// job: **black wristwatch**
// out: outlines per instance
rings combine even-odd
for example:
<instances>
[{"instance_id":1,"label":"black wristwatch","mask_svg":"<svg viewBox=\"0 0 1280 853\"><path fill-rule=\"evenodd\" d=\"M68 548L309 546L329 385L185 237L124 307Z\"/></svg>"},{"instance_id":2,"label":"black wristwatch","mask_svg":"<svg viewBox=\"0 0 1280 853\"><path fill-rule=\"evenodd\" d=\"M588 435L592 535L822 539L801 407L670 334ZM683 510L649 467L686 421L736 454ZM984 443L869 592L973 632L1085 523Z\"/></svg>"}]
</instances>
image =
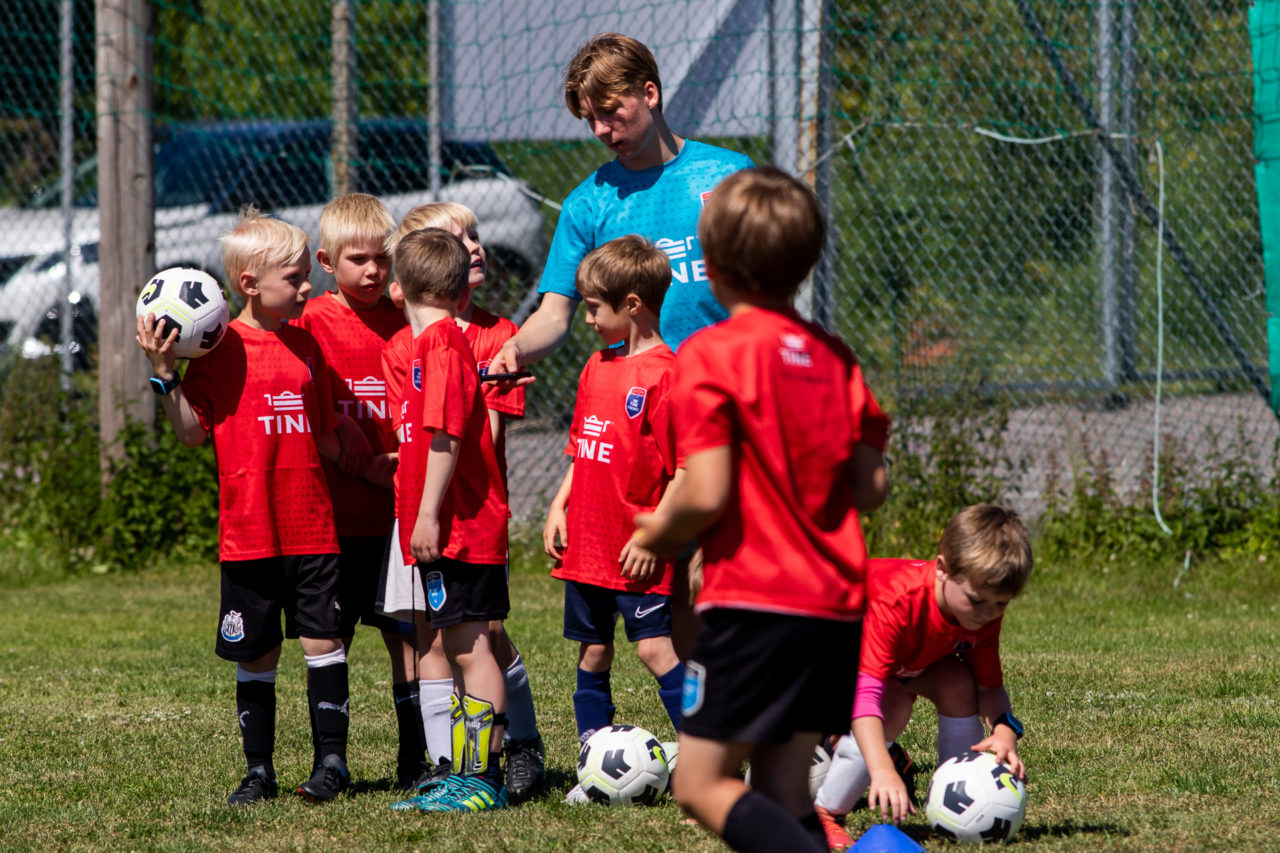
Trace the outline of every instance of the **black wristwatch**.
<instances>
[{"instance_id":1,"label":"black wristwatch","mask_svg":"<svg viewBox=\"0 0 1280 853\"><path fill-rule=\"evenodd\" d=\"M166 396L181 384L181 375L175 372L172 378L168 380L164 380L156 376L152 376L149 380L153 391L160 396Z\"/></svg>"},{"instance_id":2,"label":"black wristwatch","mask_svg":"<svg viewBox=\"0 0 1280 853\"><path fill-rule=\"evenodd\" d=\"M994 727L1003 724L1010 728L1014 733L1016 739L1021 739L1025 731L1023 724L1009 711L1003 713L995 719L992 727L994 732Z\"/></svg>"}]
</instances>

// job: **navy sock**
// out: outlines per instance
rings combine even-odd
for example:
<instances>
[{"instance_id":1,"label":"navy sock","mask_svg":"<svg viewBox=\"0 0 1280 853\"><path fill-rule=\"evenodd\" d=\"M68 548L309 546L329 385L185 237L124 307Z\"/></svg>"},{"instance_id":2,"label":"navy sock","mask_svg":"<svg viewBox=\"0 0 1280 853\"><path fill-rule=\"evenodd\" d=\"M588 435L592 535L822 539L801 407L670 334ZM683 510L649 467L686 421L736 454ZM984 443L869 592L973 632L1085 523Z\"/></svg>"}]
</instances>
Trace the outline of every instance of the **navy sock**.
<instances>
[{"instance_id":1,"label":"navy sock","mask_svg":"<svg viewBox=\"0 0 1280 853\"><path fill-rule=\"evenodd\" d=\"M659 689L659 696L666 710L677 733L682 729L682 710L683 684L685 676L685 667L684 663L679 663L663 675L657 678Z\"/></svg>"},{"instance_id":2,"label":"navy sock","mask_svg":"<svg viewBox=\"0 0 1280 853\"><path fill-rule=\"evenodd\" d=\"M337 755L345 765L349 723L349 704L348 665L344 662L318 667L308 667L308 693L313 714L313 734L319 746L319 753L322 759L330 755Z\"/></svg>"},{"instance_id":3,"label":"navy sock","mask_svg":"<svg viewBox=\"0 0 1280 853\"><path fill-rule=\"evenodd\" d=\"M249 769L264 767L269 778L274 778L273 759L276 707L276 697L275 684L258 681L236 681L236 705L246 763Z\"/></svg>"},{"instance_id":4,"label":"navy sock","mask_svg":"<svg viewBox=\"0 0 1280 853\"><path fill-rule=\"evenodd\" d=\"M749 791L735 802L726 818L722 839L733 849L745 853L766 853L770 851L786 850L792 853L807 851L814 853L826 853L828 847L820 832L817 841L804 825L767 797L756 791Z\"/></svg>"},{"instance_id":5,"label":"navy sock","mask_svg":"<svg viewBox=\"0 0 1280 853\"><path fill-rule=\"evenodd\" d=\"M417 680L392 684L393 701L397 722L399 746L397 756L397 764L403 766L423 764L426 745L419 696L419 686Z\"/></svg>"},{"instance_id":6,"label":"navy sock","mask_svg":"<svg viewBox=\"0 0 1280 853\"><path fill-rule=\"evenodd\" d=\"M611 725L616 710L611 698L610 671L598 673L589 672L579 668L577 672L577 688L573 696L574 711L580 740L584 734Z\"/></svg>"}]
</instances>

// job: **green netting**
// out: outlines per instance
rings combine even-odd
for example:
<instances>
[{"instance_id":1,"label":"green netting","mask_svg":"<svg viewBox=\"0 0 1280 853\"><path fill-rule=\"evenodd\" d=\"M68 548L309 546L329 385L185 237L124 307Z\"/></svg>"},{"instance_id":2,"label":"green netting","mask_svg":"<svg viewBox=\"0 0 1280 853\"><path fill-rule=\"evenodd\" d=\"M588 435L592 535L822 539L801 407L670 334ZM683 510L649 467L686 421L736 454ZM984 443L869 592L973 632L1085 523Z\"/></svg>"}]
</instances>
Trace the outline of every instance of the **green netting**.
<instances>
[{"instance_id":1,"label":"green netting","mask_svg":"<svg viewBox=\"0 0 1280 853\"><path fill-rule=\"evenodd\" d=\"M822 185L836 240L818 292L830 295L816 310L856 346L878 392L898 415L925 412L937 395L979 387L1010 408L1031 473L1010 481L1036 506L1046 481L1035 460L1075 453L1080 433L1104 434L1118 481L1135 486L1150 455L1155 381L1164 381L1167 434L1185 447L1244 422L1257 446L1270 446L1276 429L1251 378L1267 374L1263 246L1257 197L1271 198L1271 134L1258 133L1256 176L1254 94L1277 80L1271 3L1256 3L1252 68L1249 3L1207 0L1175 2L959 0L798 3L671 0L650 3L478 0L440 3L445 138L490 138L496 166L510 175L491 186L535 200L541 243L511 246L481 217L482 235L509 256L491 299L506 314L525 311L561 198L608 156L564 111L555 82L575 43L595 31L623 29L652 45L663 67L674 129L796 167L785 139L796 131L800 63L783 61L820 44ZM154 3L154 99L158 132L178 124L327 119L333 112L332 4L309 0L172 0ZM57 2L30 0L0 10L13 50L1 62L0 160L6 204L31 200L56 176ZM432 119L428 3L363 0L353 3L357 113L423 124ZM558 478L558 448L577 373L594 341L583 330L542 366L529 417L512 443L513 470L524 469L522 511L535 511ZM427 150L366 150L352 157L356 185L423 195L431 185ZM76 2L76 151L82 164L94 151L92 2ZM327 198L335 176L330 151L323 146L297 149L266 172L297 175L298 203ZM1087 116L1092 111L1152 208L1164 190L1163 222L1183 257L1167 256L1156 280L1157 228L1125 184ZM439 183L475 194L476 169L466 159L440 162ZM1273 96L1259 101L1258 128L1272 120ZM1165 306L1162 338L1157 331L1158 286ZM32 242L17 229L4 242Z\"/></svg>"}]
</instances>

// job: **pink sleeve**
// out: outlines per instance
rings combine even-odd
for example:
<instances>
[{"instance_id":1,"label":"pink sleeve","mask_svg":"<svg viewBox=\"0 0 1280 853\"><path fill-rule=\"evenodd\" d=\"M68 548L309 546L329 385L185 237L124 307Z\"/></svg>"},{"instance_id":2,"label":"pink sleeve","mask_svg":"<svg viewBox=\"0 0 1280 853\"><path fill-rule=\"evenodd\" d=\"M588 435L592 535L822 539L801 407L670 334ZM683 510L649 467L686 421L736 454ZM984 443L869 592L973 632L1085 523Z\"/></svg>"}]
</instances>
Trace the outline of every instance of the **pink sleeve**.
<instances>
[{"instance_id":1,"label":"pink sleeve","mask_svg":"<svg viewBox=\"0 0 1280 853\"><path fill-rule=\"evenodd\" d=\"M882 695L885 687L885 682L868 674L859 672L857 679L852 718L856 719L860 717L875 717L883 719L881 704Z\"/></svg>"}]
</instances>

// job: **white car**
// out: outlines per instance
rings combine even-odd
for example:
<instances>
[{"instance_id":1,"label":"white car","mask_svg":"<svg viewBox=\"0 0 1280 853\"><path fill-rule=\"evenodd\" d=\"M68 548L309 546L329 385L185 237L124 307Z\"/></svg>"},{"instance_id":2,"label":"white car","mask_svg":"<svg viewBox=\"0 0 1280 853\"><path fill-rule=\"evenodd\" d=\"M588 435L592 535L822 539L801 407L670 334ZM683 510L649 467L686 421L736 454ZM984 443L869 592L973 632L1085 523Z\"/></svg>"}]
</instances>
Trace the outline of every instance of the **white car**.
<instances>
[{"instance_id":1,"label":"white car","mask_svg":"<svg viewBox=\"0 0 1280 853\"><path fill-rule=\"evenodd\" d=\"M235 225L240 207L250 203L308 231L315 253L321 209L332 196L331 124L326 121L225 123L176 126L161 133L155 160L156 207L155 211L156 269L185 266L203 269L222 281L219 237ZM442 154L442 186L438 200L460 202L475 211L489 260L491 289L484 303L507 315L524 315L533 307L535 286L547 248L540 207L529 187L509 174L491 147L484 143L445 142ZM10 210L0 213L0 243L36 245L39 251L0 286L0 355L13 352L36 357L61 350L59 316L66 284L61 218L57 210ZM356 188L382 198L398 222L411 207L431 201L426 123L408 120L381 119L360 121L356 147ZM81 365L87 364L87 350L96 338L96 307L100 292L96 192L94 188L77 199L71 262L73 329L72 349ZM311 275L316 294L334 285L317 264Z\"/></svg>"}]
</instances>

